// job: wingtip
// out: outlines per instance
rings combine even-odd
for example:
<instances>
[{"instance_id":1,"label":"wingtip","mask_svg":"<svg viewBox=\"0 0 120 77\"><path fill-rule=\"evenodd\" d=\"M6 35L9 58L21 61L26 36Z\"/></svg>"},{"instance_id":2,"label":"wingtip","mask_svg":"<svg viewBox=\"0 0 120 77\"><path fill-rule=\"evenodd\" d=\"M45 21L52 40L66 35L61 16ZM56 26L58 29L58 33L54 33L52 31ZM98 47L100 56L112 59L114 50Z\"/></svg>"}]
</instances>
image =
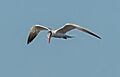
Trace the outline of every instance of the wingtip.
<instances>
[{"instance_id":1,"label":"wingtip","mask_svg":"<svg viewBox=\"0 0 120 77\"><path fill-rule=\"evenodd\" d=\"M99 39L102 39L100 36Z\"/></svg>"},{"instance_id":2,"label":"wingtip","mask_svg":"<svg viewBox=\"0 0 120 77\"><path fill-rule=\"evenodd\" d=\"M30 44L33 39L33 37L31 40L30 36L27 41L27 44Z\"/></svg>"},{"instance_id":3,"label":"wingtip","mask_svg":"<svg viewBox=\"0 0 120 77\"><path fill-rule=\"evenodd\" d=\"M30 35L27 41L27 45L31 42L30 37Z\"/></svg>"},{"instance_id":4,"label":"wingtip","mask_svg":"<svg viewBox=\"0 0 120 77\"><path fill-rule=\"evenodd\" d=\"M27 46L29 43L30 42L27 42Z\"/></svg>"},{"instance_id":5,"label":"wingtip","mask_svg":"<svg viewBox=\"0 0 120 77\"><path fill-rule=\"evenodd\" d=\"M98 39L103 39L101 37L97 36Z\"/></svg>"},{"instance_id":6,"label":"wingtip","mask_svg":"<svg viewBox=\"0 0 120 77\"><path fill-rule=\"evenodd\" d=\"M31 42L27 41L27 45Z\"/></svg>"}]
</instances>

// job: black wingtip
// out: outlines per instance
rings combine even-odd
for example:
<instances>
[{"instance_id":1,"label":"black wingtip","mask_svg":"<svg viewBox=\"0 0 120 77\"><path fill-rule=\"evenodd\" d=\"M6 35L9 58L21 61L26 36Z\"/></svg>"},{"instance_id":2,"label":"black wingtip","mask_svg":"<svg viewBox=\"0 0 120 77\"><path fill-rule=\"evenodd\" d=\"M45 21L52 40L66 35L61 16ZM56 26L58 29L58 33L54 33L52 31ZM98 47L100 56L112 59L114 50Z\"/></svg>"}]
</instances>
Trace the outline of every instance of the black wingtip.
<instances>
[{"instance_id":1,"label":"black wingtip","mask_svg":"<svg viewBox=\"0 0 120 77\"><path fill-rule=\"evenodd\" d=\"M27 46L30 42L30 39L28 37L27 44Z\"/></svg>"},{"instance_id":2,"label":"black wingtip","mask_svg":"<svg viewBox=\"0 0 120 77\"><path fill-rule=\"evenodd\" d=\"M103 39L99 36L95 35L95 37L99 38L97 39Z\"/></svg>"},{"instance_id":3,"label":"black wingtip","mask_svg":"<svg viewBox=\"0 0 120 77\"><path fill-rule=\"evenodd\" d=\"M27 45L31 42L27 41Z\"/></svg>"},{"instance_id":4,"label":"black wingtip","mask_svg":"<svg viewBox=\"0 0 120 77\"><path fill-rule=\"evenodd\" d=\"M102 38L98 36L94 36L98 38L98 39L102 39Z\"/></svg>"},{"instance_id":5,"label":"black wingtip","mask_svg":"<svg viewBox=\"0 0 120 77\"><path fill-rule=\"evenodd\" d=\"M27 46L31 41L31 39L29 35L27 42Z\"/></svg>"},{"instance_id":6,"label":"black wingtip","mask_svg":"<svg viewBox=\"0 0 120 77\"><path fill-rule=\"evenodd\" d=\"M28 44L32 43L31 42L34 38L29 37L27 43Z\"/></svg>"},{"instance_id":7,"label":"black wingtip","mask_svg":"<svg viewBox=\"0 0 120 77\"><path fill-rule=\"evenodd\" d=\"M99 39L102 39L100 36Z\"/></svg>"},{"instance_id":8,"label":"black wingtip","mask_svg":"<svg viewBox=\"0 0 120 77\"><path fill-rule=\"evenodd\" d=\"M27 44L31 43L33 40L37 35L38 34L36 34L32 32L31 32L28 37Z\"/></svg>"}]
</instances>

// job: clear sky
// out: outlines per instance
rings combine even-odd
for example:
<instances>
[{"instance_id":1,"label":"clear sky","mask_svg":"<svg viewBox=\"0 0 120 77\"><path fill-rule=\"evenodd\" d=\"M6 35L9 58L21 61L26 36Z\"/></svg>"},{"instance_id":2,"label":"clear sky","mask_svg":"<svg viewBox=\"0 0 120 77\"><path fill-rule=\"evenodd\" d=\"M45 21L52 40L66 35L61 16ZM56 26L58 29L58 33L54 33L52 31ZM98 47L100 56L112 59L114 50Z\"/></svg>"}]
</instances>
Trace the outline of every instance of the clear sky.
<instances>
[{"instance_id":1,"label":"clear sky","mask_svg":"<svg viewBox=\"0 0 120 77\"><path fill-rule=\"evenodd\" d=\"M0 41L0 77L120 77L120 33L120 0L0 0L0 36L1 34ZM35 39L31 44L27 45L26 43L29 31L32 26L32 25L37 24L46 25L46 26L54 29L63 26L66 22L70 22L78 24L95 32L103 38L102 40L97 39L86 34L78 31L76 30L69 32L68 34L76 36L74 37L76 38L66 40L60 39L55 39L53 37L50 44L47 43L47 32L41 32Z\"/></svg>"}]
</instances>

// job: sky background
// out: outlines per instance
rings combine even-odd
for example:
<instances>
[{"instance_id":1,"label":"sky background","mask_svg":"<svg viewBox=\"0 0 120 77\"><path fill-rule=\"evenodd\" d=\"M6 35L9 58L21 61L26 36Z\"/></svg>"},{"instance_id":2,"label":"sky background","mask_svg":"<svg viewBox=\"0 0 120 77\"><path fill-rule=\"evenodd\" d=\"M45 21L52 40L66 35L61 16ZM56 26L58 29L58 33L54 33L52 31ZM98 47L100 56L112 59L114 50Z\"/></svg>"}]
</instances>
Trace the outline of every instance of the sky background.
<instances>
[{"instance_id":1,"label":"sky background","mask_svg":"<svg viewBox=\"0 0 120 77\"><path fill-rule=\"evenodd\" d=\"M0 0L0 35L0 77L120 77L120 33L120 0ZM47 31L43 32L39 35L35 39L31 44L27 45L26 43L28 35L28 33L33 24L39 24L44 25L46 26L54 29L58 28L62 26L66 23L69 23L67 22L71 22L77 24L78 24L95 32L100 36L102 37L102 40L97 39L79 31L75 30L67 33L75 36L75 38L66 40L60 39L56 39L52 38L51 43L52 44L48 44L47 39Z\"/></svg>"}]
</instances>

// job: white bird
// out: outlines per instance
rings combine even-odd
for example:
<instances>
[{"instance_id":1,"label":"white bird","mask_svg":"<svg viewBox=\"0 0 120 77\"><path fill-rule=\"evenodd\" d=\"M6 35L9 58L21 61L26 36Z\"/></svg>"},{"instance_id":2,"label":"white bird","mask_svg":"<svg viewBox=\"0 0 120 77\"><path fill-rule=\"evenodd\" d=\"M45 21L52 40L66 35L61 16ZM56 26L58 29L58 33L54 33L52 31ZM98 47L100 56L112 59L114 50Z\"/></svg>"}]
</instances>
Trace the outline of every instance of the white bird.
<instances>
[{"instance_id":1,"label":"white bird","mask_svg":"<svg viewBox=\"0 0 120 77\"><path fill-rule=\"evenodd\" d=\"M99 39L101 39L101 37L100 37L96 34L91 31L84 28L76 24L68 23L66 24L62 27L58 29L53 30L47 27L40 25L36 25L32 26L31 30L29 34L27 44L28 44L37 36L39 32L43 30L47 30L48 32L48 43L50 43L50 41L51 37L60 38L67 39L68 38L72 38L72 36L66 35L66 31L67 32L74 29L81 30L79 31L85 32L98 38Z\"/></svg>"}]
</instances>

